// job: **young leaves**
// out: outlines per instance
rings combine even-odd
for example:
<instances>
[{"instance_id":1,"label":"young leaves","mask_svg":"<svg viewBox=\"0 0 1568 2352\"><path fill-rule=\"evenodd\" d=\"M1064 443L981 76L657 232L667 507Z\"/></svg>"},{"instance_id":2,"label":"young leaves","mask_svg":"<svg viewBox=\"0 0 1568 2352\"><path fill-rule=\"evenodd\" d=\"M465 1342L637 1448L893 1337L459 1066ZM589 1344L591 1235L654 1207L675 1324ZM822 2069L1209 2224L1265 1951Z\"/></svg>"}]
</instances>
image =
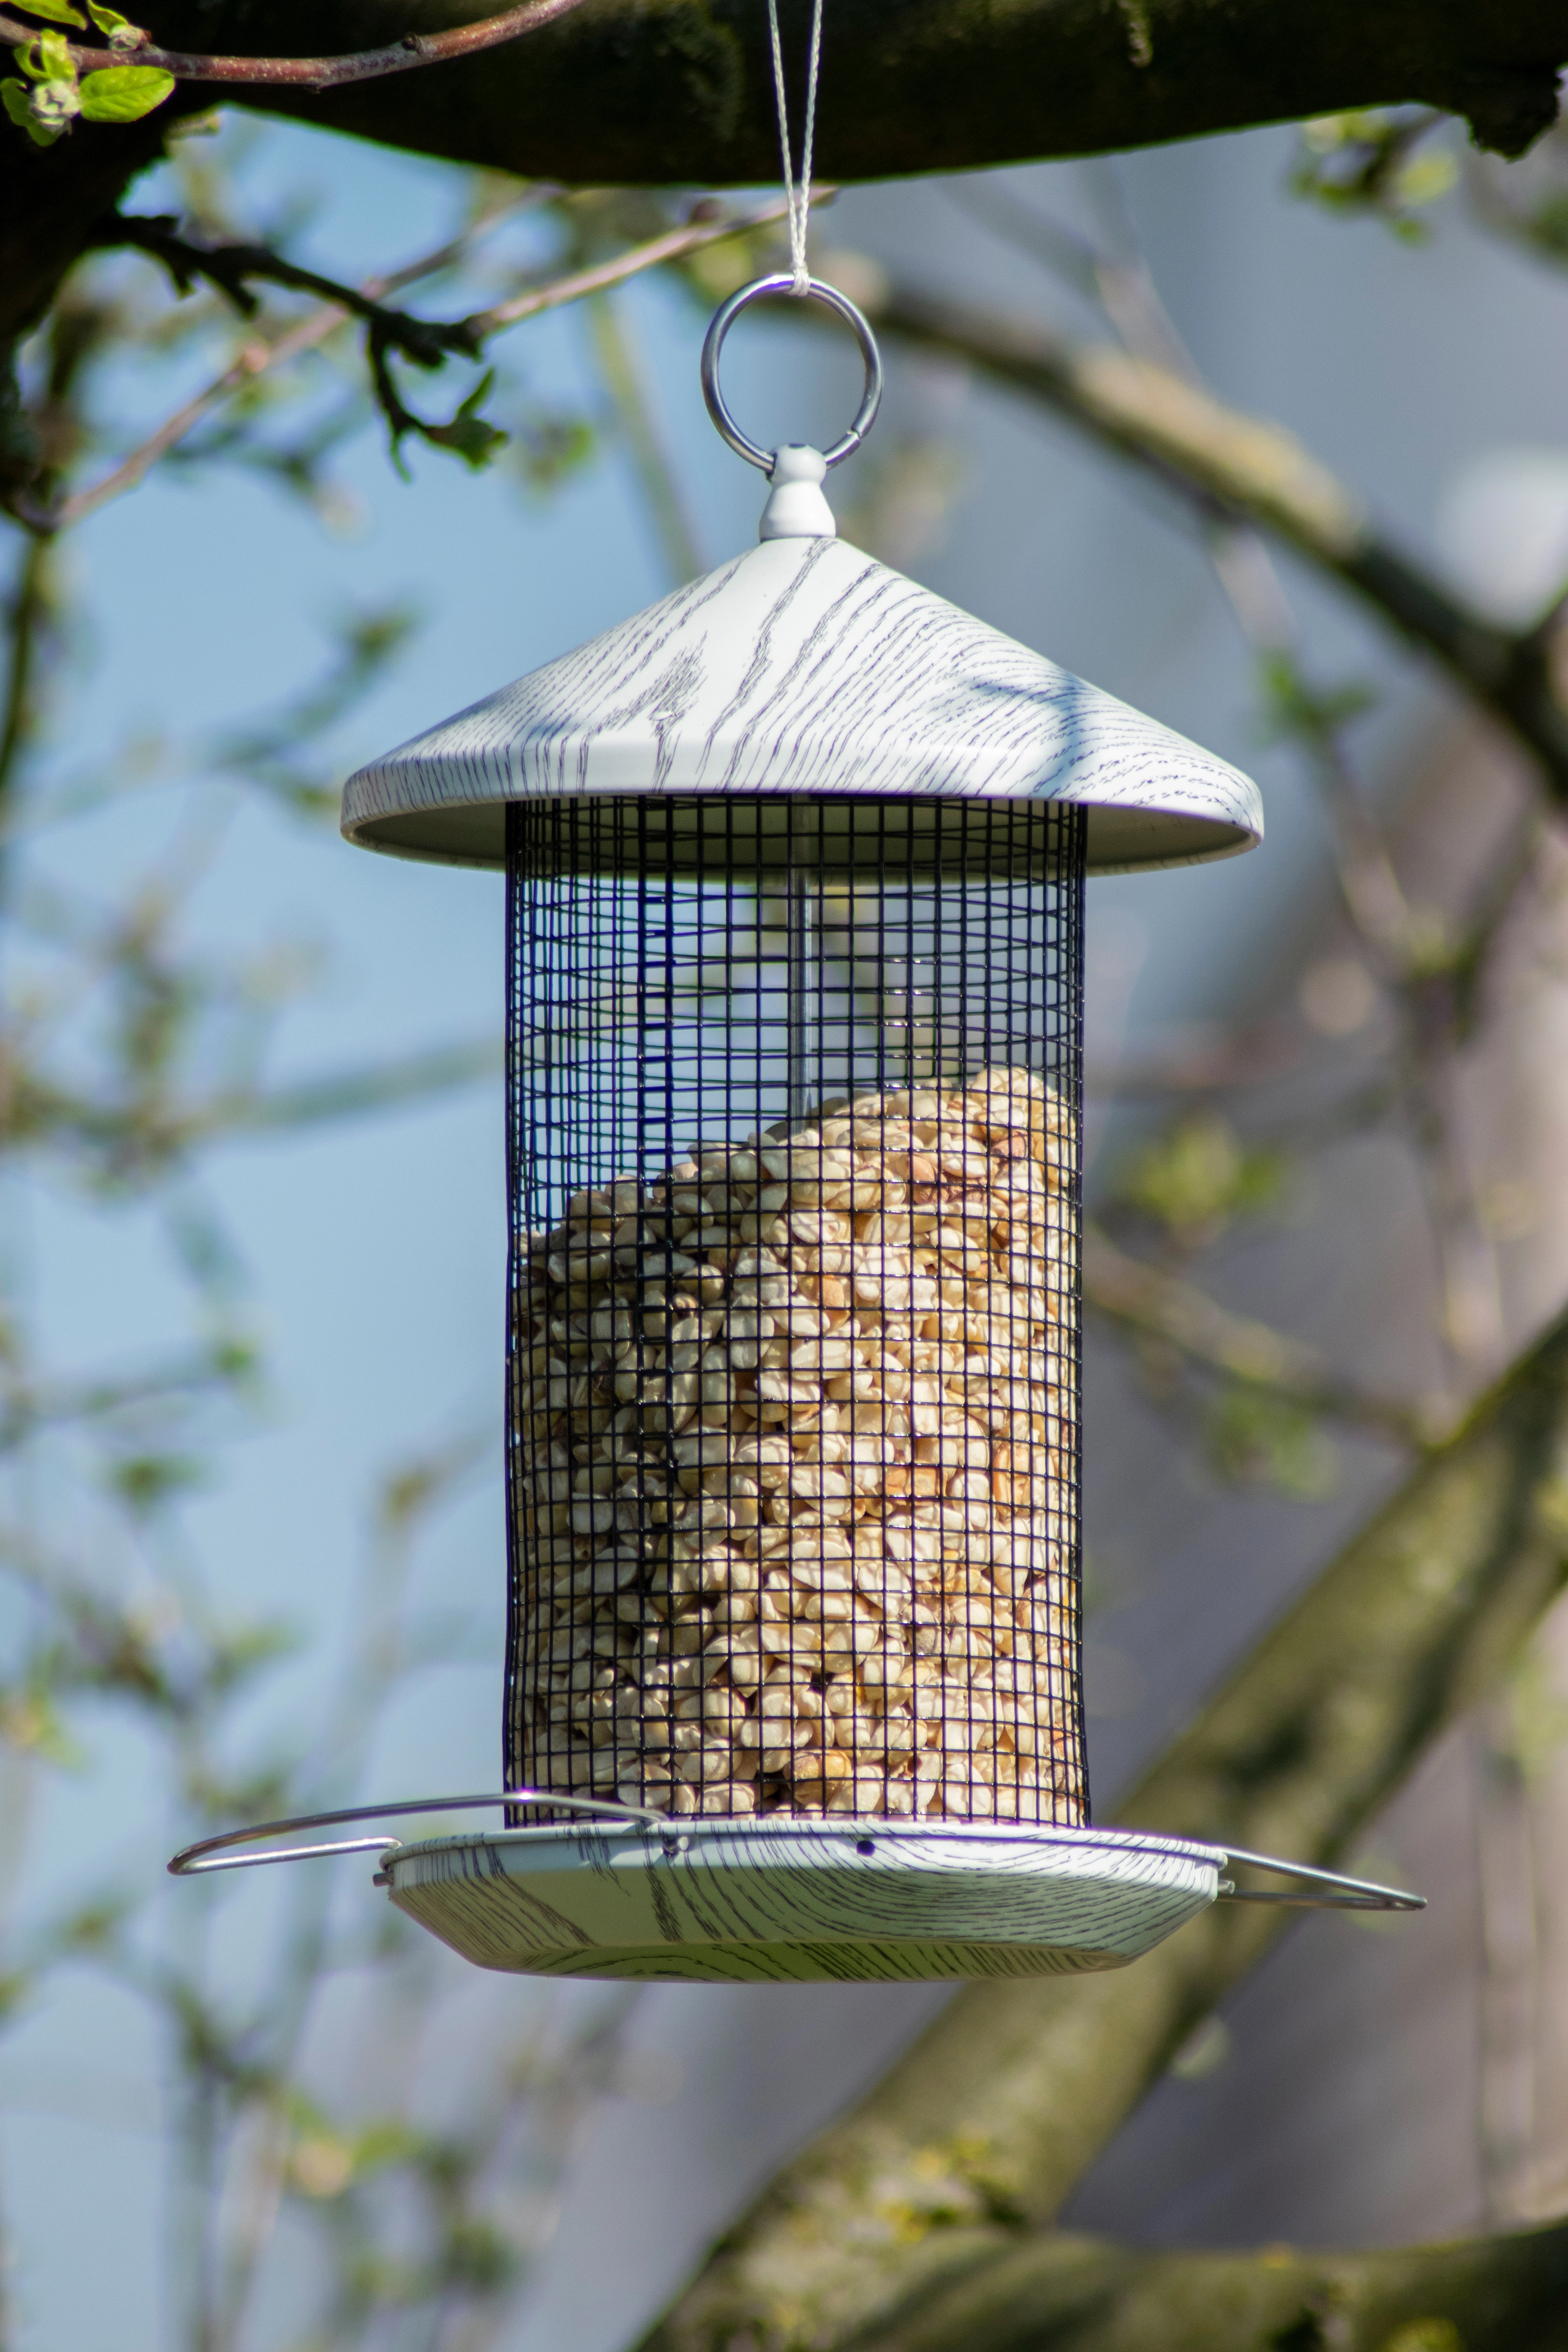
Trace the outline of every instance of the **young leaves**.
<instances>
[{"instance_id":1,"label":"young leaves","mask_svg":"<svg viewBox=\"0 0 1568 2352\"><path fill-rule=\"evenodd\" d=\"M40 146L54 143L78 116L95 122L123 123L139 120L164 101L175 86L173 75L161 68L131 65L108 67L81 77L69 45L62 33L43 30L33 42L16 51L16 60L27 81L9 79L0 83L0 100L7 115ZM88 16L113 49L130 53L146 42L146 33L117 12L88 0ZM33 0L27 13L54 24L86 30L88 19L66 0Z\"/></svg>"},{"instance_id":2,"label":"young leaves","mask_svg":"<svg viewBox=\"0 0 1568 2352\"><path fill-rule=\"evenodd\" d=\"M419 429L425 441L457 454L472 470L482 470L508 438L507 434L476 414L492 387L496 371L489 369L463 401L448 425L422 424Z\"/></svg>"},{"instance_id":3,"label":"young leaves","mask_svg":"<svg viewBox=\"0 0 1568 2352\"><path fill-rule=\"evenodd\" d=\"M39 144L47 145L59 134L57 131L46 129L33 114L27 86L13 78L0 81L0 101L8 116Z\"/></svg>"},{"instance_id":4,"label":"young leaves","mask_svg":"<svg viewBox=\"0 0 1568 2352\"><path fill-rule=\"evenodd\" d=\"M87 30L89 17L94 27L107 37L111 47L131 49L142 45L149 38L145 29L131 24L117 11L97 5L97 0L87 0L86 16L68 0L16 0L26 15L78 30Z\"/></svg>"},{"instance_id":5,"label":"young leaves","mask_svg":"<svg viewBox=\"0 0 1568 2352\"><path fill-rule=\"evenodd\" d=\"M50 23L63 25L78 29L87 29L87 20L77 9L66 4L66 0L26 0L25 13Z\"/></svg>"},{"instance_id":6,"label":"young leaves","mask_svg":"<svg viewBox=\"0 0 1568 2352\"><path fill-rule=\"evenodd\" d=\"M175 87L175 77L163 69L147 67L127 66L104 68L90 74L80 85L80 112L84 120L101 122L126 122L141 119L165 100Z\"/></svg>"},{"instance_id":7,"label":"young leaves","mask_svg":"<svg viewBox=\"0 0 1568 2352\"><path fill-rule=\"evenodd\" d=\"M63 133L80 107L75 65L63 34L45 31L30 45L16 51L17 63L33 86L30 89L26 82L9 79L0 85L0 98L12 120L23 127L37 144L49 145Z\"/></svg>"},{"instance_id":8,"label":"young leaves","mask_svg":"<svg viewBox=\"0 0 1568 2352\"><path fill-rule=\"evenodd\" d=\"M115 10L97 5L97 0L88 0L88 13L98 30L107 37L110 48L131 50L147 43L149 36L145 29L131 23Z\"/></svg>"}]
</instances>

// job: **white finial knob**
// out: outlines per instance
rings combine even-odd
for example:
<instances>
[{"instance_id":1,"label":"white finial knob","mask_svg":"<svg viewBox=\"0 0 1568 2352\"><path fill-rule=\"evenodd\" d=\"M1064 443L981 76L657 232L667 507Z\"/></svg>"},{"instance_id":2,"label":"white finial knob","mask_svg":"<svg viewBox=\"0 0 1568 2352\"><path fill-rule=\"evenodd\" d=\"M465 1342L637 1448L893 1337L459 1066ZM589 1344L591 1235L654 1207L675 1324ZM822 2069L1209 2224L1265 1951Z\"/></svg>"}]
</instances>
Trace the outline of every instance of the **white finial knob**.
<instances>
[{"instance_id":1,"label":"white finial knob","mask_svg":"<svg viewBox=\"0 0 1568 2352\"><path fill-rule=\"evenodd\" d=\"M775 453L768 478L773 486L760 520L758 538L762 541L792 537L836 537L836 521L821 487L828 467L821 453L808 445L785 445Z\"/></svg>"}]
</instances>

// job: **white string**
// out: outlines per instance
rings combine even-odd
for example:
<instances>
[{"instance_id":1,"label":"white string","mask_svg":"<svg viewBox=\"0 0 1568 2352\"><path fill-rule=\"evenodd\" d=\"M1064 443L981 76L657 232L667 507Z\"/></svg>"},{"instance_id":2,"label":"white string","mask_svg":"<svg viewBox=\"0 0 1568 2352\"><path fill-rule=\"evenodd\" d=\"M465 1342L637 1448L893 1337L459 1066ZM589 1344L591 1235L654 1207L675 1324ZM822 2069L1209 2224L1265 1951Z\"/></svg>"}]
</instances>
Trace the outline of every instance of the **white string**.
<instances>
[{"instance_id":1,"label":"white string","mask_svg":"<svg viewBox=\"0 0 1568 2352\"><path fill-rule=\"evenodd\" d=\"M784 64L778 12L778 0L768 0L775 90L792 269L791 294L799 296L809 292L810 276L807 261L807 232L810 204L812 157L821 48L823 0L814 0L809 61L802 154L799 184L794 174L789 133Z\"/></svg>"}]
</instances>

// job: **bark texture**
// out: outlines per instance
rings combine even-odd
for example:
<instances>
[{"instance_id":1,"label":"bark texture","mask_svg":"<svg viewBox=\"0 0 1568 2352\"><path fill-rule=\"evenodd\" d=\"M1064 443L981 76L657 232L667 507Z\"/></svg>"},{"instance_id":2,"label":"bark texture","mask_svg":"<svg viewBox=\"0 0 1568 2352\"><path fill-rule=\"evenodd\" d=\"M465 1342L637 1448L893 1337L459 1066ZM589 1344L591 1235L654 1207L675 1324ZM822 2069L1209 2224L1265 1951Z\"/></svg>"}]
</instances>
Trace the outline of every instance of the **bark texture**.
<instances>
[{"instance_id":1,"label":"bark texture","mask_svg":"<svg viewBox=\"0 0 1568 2352\"><path fill-rule=\"evenodd\" d=\"M1193 2029L1271 1946L1292 1916L1274 1906L1219 1906L1131 1968L1101 1978L987 1984L966 1990L866 2100L787 2170L649 2341L646 2352L732 2352L738 2347L913 2352L917 2346L1160 2345L1163 2352L1230 2337L1053 2332L1026 2314L982 2338L962 2299L998 2295L1017 2315L1068 2260L1055 2239L1025 2248ZM1527 1356L1346 1549L1262 1643L1120 1810L1123 1822L1332 1864L1376 1814L1440 1730L1495 1683L1568 1576L1568 1318ZM1015 2294L996 2265L1025 2263ZM1317 2337L1275 2339L1309 2352ZM1267 2345L1268 2330L1234 2341Z\"/></svg>"},{"instance_id":2,"label":"bark texture","mask_svg":"<svg viewBox=\"0 0 1568 2352\"><path fill-rule=\"evenodd\" d=\"M831 0L825 25L818 166L826 177L858 179L1124 148L1370 103L1416 100L1467 115L1485 144L1517 153L1554 119L1556 69L1568 55L1568 20L1556 0L1383 0L1370 10L1362 0ZM558 25L477 58L314 100L269 93L257 100L389 142L572 181L731 184L778 176L777 138L761 0L590 0ZM316 53L379 46L401 32L439 30L477 12L460 0L171 0L152 28L164 45L258 54ZM803 62L810 0L781 0L787 55Z\"/></svg>"}]
</instances>

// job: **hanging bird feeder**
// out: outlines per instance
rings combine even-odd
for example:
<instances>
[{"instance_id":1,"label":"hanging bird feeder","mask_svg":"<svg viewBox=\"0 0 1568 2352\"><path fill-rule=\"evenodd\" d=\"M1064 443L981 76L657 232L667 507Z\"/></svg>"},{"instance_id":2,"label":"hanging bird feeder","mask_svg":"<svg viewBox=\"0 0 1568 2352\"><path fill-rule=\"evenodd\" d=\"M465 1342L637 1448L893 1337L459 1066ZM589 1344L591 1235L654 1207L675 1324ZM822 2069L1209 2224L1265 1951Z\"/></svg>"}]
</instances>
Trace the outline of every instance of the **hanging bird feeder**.
<instances>
[{"instance_id":1,"label":"hanging bird feeder","mask_svg":"<svg viewBox=\"0 0 1568 2352\"><path fill-rule=\"evenodd\" d=\"M393 855L507 871L510 1249L507 1395L509 1602L502 1796L360 1810L207 1840L171 1865L183 1872L345 1848L226 1852L281 1830L482 1802L507 1807L506 1828L417 1843L360 1838L396 1906L479 1965L531 1973L685 1979L949 1978L1106 1969L1135 1958L1218 1897L1411 1909L1420 1898L1218 1846L1090 1824L1081 1669L1079 1377L1083 889L1086 876L1198 863L1251 848L1263 830L1257 788L1234 769L839 540L821 484L872 425L882 381L870 326L836 289L809 284L857 333L867 372L861 413L835 447L762 450L735 425L718 383L724 336L749 301L799 289L788 275L746 287L714 319L702 373L715 423L772 481L757 548L359 772L344 796L347 839ZM1294 1893L1237 1890L1231 1863L1283 1873Z\"/></svg>"}]
</instances>

